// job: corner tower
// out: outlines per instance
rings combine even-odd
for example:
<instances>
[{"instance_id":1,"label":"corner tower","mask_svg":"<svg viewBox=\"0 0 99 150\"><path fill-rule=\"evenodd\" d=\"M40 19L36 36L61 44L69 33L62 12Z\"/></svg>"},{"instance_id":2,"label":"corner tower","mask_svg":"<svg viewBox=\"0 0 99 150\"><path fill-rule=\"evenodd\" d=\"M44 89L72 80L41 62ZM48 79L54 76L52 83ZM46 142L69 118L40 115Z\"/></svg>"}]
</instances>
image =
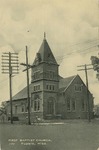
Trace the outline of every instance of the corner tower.
<instances>
[{"instance_id":1,"label":"corner tower","mask_svg":"<svg viewBox=\"0 0 99 150\"><path fill-rule=\"evenodd\" d=\"M58 96L59 85L59 81L58 76L59 78L58 71L58 65L54 56L50 48L46 39L45 35L44 33L44 38L40 48L33 63L32 74L31 72L32 77L31 78L31 82L33 85L33 92L31 98L32 96L31 102L32 106L32 110L33 112L37 112L40 115L45 119L47 118L51 118L55 117L56 111L56 107Z\"/></svg>"}]
</instances>

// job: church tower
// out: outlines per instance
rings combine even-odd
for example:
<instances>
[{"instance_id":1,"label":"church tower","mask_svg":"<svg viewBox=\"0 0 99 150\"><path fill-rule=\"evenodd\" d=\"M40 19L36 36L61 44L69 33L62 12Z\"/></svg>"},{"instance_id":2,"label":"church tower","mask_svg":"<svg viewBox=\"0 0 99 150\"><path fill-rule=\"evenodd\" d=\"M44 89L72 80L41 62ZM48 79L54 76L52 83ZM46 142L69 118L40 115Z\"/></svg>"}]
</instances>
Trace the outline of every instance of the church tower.
<instances>
[{"instance_id":1,"label":"church tower","mask_svg":"<svg viewBox=\"0 0 99 150\"><path fill-rule=\"evenodd\" d=\"M31 96L31 111L37 114L38 116L43 118L45 119L49 118L48 119L54 118L56 113L56 106L58 97L59 83L58 67L59 67L51 50L46 39L46 36L44 32L44 38L40 48L33 63L33 66L31 72L31 82L33 85L33 92Z\"/></svg>"}]
</instances>

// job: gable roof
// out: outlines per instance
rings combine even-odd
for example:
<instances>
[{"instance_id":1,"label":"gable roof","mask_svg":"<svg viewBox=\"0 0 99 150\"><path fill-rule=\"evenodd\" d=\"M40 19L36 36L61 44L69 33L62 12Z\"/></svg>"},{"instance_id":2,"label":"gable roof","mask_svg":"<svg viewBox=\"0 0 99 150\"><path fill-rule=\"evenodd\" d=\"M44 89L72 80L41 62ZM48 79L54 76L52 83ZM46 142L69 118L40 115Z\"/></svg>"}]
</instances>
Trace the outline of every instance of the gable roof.
<instances>
[{"instance_id":1,"label":"gable roof","mask_svg":"<svg viewBox=\"0 0 99 150\"><path fill-rule=\"evenodd\" d=\"M75 78L77 75L73 76L72 76L65 78L61 79L59 83L59 91L61 92L68 88L69 86Z\"/></svg>"},{"instance_id":2,"label":"gable roof","mask_svg":"<svg viewBox=\"0 0 99 150\"><path fill-rule=\"evenodd\" d=\"M39 50L35 59L33 63L33 65L36 65L37 61L39 61L39 63L44 62L50 63L58 65L54 56L50 48L46 39L44 37L44 39Z\"/></svg>"},{"instance_id":3,"label":"gable roof","mask_svg":"<svg viewBox=\"0 0 99 150\"><path fill-rule=\"evenodd\" d=\"M77 73L77 75L65 78L61 79L59 82L59 92L63 92L67 90L67 89L72 83L75 79L77 77L79 77L85 87L87 88L85 84L79 75ZM92 94L89 90L88 88L89 93L92 95Z\"/></svg>"},{"instance_id":4,"label":"gable roof","mask_svg":"<svg viewBox=\"0 0 99 150\"><path fill-rule=\"evenodd\" d=\"M61 76L59 83L59 92L63 92L64 90L68 90L67 89L72 83L77 76L82 80L79 75L75 75L73 76L68 77L66 78L62 78ZM23 89L14 96L13 96L12 100L16 100L25 99L27 98L27 87L26 87ZM31 93L33 92L33 84L32 82L29 86L30 93L29 93L31 97ZM85 86L86 86L83 81L82 81ZM89 92L91 95L90 91Z\"/></svg>"},{"instance_id":5,"label":"gable roof","mask_svg":"<svg viewBox=\"0 0 99 150\"><path fill-rule=\"evenodd\" d=\"M26 87L23 89L14 96L13 95L12 100L24 99L27 98L27 87ZM29 93L31 97L31 93L33 92L33 84L31 84L30 83L29 88L30 93Z\"/></svg>"}]
</instances>

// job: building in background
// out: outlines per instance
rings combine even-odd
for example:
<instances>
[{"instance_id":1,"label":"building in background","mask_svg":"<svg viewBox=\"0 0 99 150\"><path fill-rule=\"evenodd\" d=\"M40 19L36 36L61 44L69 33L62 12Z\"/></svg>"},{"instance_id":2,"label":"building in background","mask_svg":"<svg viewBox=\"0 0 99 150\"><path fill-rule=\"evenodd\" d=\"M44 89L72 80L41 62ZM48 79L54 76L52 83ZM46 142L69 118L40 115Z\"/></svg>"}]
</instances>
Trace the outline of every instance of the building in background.
<instances>
[{"instance_id":1,"label":"building in background","mask_svg":"<svg viewBox=\"0 0 99 150\"><path fill-rule=\"evenodd\" d=\"M88 117L88 105L87 88L82 80L79 75L71 76L73 77L63 78L59 76L59 66L49 46L47 41L44 36L44 39L33 63L33 67L31 69L31 83L29 87L30 91L31 111L31 120L35 119L36 115L37 116L42 119L51 119L55 118L68 119L76 119L80 118L83 119L87 119ZM27 87L26 87L18 93L13 97L13 116L17 117L19 121L20 120L25 120L27 116L28 105L27 100ZM88 91L89 95L89 99L90 111L91 118L93 118L93 95ZM7 116L10 117L10 104L8 100L7 103L6 108ZM66 69L68 68L63 68Z\"/></svg>"},{"instance_id":2,"label":"building in background","mask_svg":"<svg viewBox=\"0 0 99 150\"><path fill-rule=\"evenodd\" d=\"M94 117L99 118L99 104L98 104L94 106Z\"/></svg>"}]
</instances>

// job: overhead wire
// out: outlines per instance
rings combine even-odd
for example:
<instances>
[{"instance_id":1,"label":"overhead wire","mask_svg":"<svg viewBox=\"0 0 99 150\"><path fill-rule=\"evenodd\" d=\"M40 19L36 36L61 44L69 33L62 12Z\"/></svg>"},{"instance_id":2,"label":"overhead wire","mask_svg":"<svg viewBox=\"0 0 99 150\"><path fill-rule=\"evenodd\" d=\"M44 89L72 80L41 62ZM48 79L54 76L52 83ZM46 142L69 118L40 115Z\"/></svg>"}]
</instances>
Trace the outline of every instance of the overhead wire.
<instances>
[{"instance_id":1,"label":"overhead wire","mask_svg":"<svg viewBox=\"0 0 99 150\"><path fill-rule=\"evenodd\" d=\"M89 43L96 44L98 43L91 43L93 42L97 42L95 41L99 42L99 39L96 39L92 40L90 42L90 40L78 43L72 45L67 47L67 49L71 48L71 47L77 46L84 43L88 44L87 43L91 44ZM57 56L56 59L60 59L64 56L62 54L61 56ZM77 51L77 47L76 48L76 50L73 50L70 52ZM85 48L84 46L83 48ZM65 55L67 55L66 53ZM91 45L90 44L90 46L91 46Z\"/></svg>"},{"instance_id":2,"label":"overhead wire","mask_svg":"<svg viewBox=\"0 0 99 150\"><path fill-rule=\"evenodd\" d=\"M87 43L91 43L95 41L99 41L99 39L92 39L94 40L89 40L77 43L70 45L70 47L75 46L81 44Z\"/></svg>"},{"instance_id":3,"label":"overhead wire","mask_svg":"<svg viewBox=\"0 0 99 150\"><path fill-rule=\"evenodd\" d=\"M93 46L91 45L84 47L80 49L76 50L75 49L70 52L69 52L64 55L62 55L56 58L58 62L59 61L60 61L64 59L65 58L69 57L74 54L78 53L82 53L85 54L93 51L97 51L98 50L93 50L87 51L86 50L90 49L94 47L98 47L99 45L98 43L95 43ZM85 50L85 51L84 51L84 50Z\"/></svg>"},{"instance_id":4,"label":"overhead wire","mask_svg":"<svg viewBox=\"0 0 99 150\"><path fill-rule=\"evenodd\" d=\"M85 51L82 50L87 50L93 48L93 47L97 47L98 45L99 44L97 43L92 43L98 41L99 41L99 39L93 39L95 40L90 40L86 41L73 44L66 48L68 48L73 47L78 45L86 43L87 45L89 43L90 45L88 46L92 46L91 45L90 43L95 44L97 44L97 45L95 45L91 47L87 47L88 48L85 47L81 49L75 50L75 49L70 52L65 54L66 55L63 55L56 57L57 61L62 61L62 60L71 56L72 55L76 54L77 53L81 53L85 54L93 51L95 51L97 50ZM6 80L2 80L0 83L1 84L7 80L9 79L4 79ZM14 77L17 75L12 76ZM63 62L59 63L61 64ZM21 70L20 67L19 70ZM77 49L77 48L76 47L76 49Z\"/></svg>"}]
</instances>

